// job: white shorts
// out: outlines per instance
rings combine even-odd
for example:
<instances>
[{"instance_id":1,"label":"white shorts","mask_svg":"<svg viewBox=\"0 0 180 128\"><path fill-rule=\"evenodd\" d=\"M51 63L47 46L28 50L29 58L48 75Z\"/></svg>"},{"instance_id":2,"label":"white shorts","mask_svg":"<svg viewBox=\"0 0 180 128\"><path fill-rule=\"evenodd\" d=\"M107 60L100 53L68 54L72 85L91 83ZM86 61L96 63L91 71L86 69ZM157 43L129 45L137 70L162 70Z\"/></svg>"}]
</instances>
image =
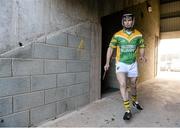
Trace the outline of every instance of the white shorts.
<instances>
[{"instance_id":1,"label":"white shorts","mask_svg":"<svg viewBox=\"0 0 180 128\"><path fill-rule=\"evenodd\" d=\"M127 73L127 76L130 77L138 77L138 69L137 62L135 62L131 64L126 64L122 62L118 62L117 64L116 62L116 73L121 73L119 72Z\"/></svg>"}]
</instances>

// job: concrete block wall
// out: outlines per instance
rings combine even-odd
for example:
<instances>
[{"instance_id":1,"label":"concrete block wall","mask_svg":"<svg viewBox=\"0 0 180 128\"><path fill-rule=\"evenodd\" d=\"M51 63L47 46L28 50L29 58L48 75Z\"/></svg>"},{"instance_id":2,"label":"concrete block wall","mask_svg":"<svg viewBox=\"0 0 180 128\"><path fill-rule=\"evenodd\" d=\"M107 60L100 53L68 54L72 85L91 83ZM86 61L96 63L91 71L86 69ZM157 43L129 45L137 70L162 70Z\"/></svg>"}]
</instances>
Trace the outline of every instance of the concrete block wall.
<instances>
[{"instance_id":1,"label":"concrete block wall","mask_svg":"<svg viewBox=\"0 0 180 128\"><path fill-rule=\"evenodd\" d=\"M87 29L82 26L90 27L86 30L89 34L91 30L89 23L83 23L83 24L69 30L65 32L57 32L47 36L47 40L44 42L35 42L16 49L7 53L1 55L0 62L0 117L1 121L0 126L4 127L8 126L35 126L42 122L50 119L54 119L59 116L66 112L74 110L87 104L90 102L89 97L90 68L90 64L91 38L88 36L84 36L79 33L78 29ZM76 34L74 33L74 29L76 29Z\"/></svg>"}]
</instances>

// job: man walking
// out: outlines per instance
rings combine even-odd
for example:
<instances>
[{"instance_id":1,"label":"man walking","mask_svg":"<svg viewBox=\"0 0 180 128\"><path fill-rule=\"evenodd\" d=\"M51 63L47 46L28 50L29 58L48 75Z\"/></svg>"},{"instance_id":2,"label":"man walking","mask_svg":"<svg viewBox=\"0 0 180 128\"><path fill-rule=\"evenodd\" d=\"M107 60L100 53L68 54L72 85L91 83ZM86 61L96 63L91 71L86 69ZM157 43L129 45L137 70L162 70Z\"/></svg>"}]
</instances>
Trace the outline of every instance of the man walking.
<instances>
[{"instance_id":1,"label":"man walking","mask_svg":"<svg viewBox=\"0 0 180 128\"><path fill-rule=\"evenodd\" d=\"M106 62L104 69L106 72L109 68L110 58L111 58L113 51L114 48L116 48L116 74L118 81L120 85L120 90L125 110L125 113L123 117L124 120L129 120L132 116L131 112L131 108L129 98L129 94L127 89L127 85L126 81L127 77L130 78L131 90L132 97L131 95L132 105L135 107L139 110L143 110L143 109L140 105L137 99L137 96L136 83L138 75L138 66L136 58L136 52L138 48L140 53L141 54L139 58L141 62L146 62L145 53L144 47L145 49L144 41L142 37L142 34L137 30L133 28L135 20L135 18L133 14L131 14L127 13L122 16L122 23L123 29L114 34L110 43L107 51Z\"/></svg>"}]
</instances>

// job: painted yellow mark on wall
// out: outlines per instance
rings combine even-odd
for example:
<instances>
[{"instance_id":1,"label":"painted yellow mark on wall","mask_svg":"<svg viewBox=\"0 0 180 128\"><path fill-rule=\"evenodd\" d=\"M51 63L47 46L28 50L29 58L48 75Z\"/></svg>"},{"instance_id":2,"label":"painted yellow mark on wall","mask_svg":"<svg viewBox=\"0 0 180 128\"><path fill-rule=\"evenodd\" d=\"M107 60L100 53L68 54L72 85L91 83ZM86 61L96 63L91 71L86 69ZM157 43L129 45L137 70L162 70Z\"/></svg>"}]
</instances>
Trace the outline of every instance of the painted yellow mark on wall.
<instances>
[{"instance_id":1,"label":"painted yellow mark on wall","mask_svg":"<svg viewBox=\"0 0 180 128\"><path fill-rule=\"evenodd\" d=\"M78 49L84 49L85 45L84 44L84 40L82 38L79 44Z\"/></svg>"}]
</instances>

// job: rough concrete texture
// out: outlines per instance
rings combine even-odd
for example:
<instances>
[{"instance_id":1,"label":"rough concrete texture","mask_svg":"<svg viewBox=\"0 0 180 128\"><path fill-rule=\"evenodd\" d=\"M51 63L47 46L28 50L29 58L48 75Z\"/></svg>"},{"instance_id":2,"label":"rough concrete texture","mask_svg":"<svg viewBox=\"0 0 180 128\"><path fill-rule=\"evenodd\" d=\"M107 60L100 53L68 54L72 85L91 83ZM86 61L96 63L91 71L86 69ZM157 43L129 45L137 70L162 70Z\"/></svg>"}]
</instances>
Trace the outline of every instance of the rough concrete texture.
<instances>
[{"instance_id":1,"label":"rough concrete texture","mask_svg":"<svg viewBox=\"0 0 180 128\"><path fill-rule=\"evenodd\" d=\"M179 117L180 113L180 101L179 97L180 93L180 81L177 79L171 79L157 78L159 79L150 80L142 84L138 87L139 95L139 101L144 106L144 110L140 112L133 108L132 109L133 116L131 121L125 121L122 119L124 112L124 110L122 105L122 101L120 97L120 93L118 92L112 93L107 95L103 98L87 106L72 113L68 114L53 121L50 121L40 126L41 127L98 127L153 127L180 127Z\"/></svg>"},{"instance_id":2,"label":"rough concrete texture","mask_svg":"<svg viewBox=\"0 0 180 128\"><path fill-rule=\"evenodd\" d=\"M97 2L94 0L89 1L77 0L76 1L72 0L36 0L1 0L0 3L0 25L2 26L0 30L1 35L0 40L0 52L1 54L8 51L18 47L18 42L22 42L24 44L29 44L29 42L33 42L42 39L44 40L48 34L49 35L51 33L74 26L80 23L88 21L97 22L98 18L97 7Z\"/></svg>"},{"instance_id":3,"label":"rough concrete texture","mask_svg":"<svg viewBox=\"0 0 180 128\"><path fill-rule=\"evenodd\" d=\"M49 119L56 118L59 114L63 114L67 112L76 109L89 103L90 73L90 68L91 40L91 27L90 23L86 22L86 23L76 25L75 27L69 28L65 30L56 32L47 36L47 41L43 42L36 42L28 44L22 47L17 48L7 52L0 57L6 57L0 59L0 72L1 70L0 77L0 119L4 120L0 124L0 126L12 126L17 127L24 126L32 126ZM17 117L20 121L12 119ZM82 35L81 30L85 30ZM89 36L85 36L86 34L90 34ZM28 118L24 118L25 115Z\"/></svg>"}]
</instances>

